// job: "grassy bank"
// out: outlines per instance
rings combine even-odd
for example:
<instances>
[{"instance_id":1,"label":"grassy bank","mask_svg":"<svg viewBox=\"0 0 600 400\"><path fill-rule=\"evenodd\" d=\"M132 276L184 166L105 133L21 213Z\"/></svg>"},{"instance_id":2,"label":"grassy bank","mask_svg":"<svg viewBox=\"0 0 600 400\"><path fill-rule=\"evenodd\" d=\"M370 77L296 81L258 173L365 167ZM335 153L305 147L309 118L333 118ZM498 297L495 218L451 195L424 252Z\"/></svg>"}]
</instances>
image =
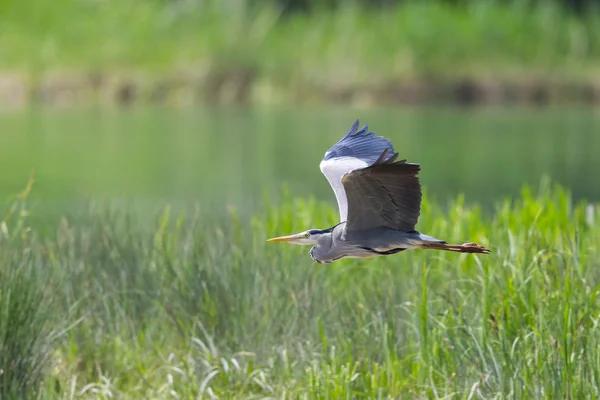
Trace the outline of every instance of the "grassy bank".
<instances>
[{"instance_id":1,"label":"grassy bank","mask_svg":"<svg viewBox=\"0 0 600 400\"><path fill-rule=\"evenodd\" d=\"M414 251L370 261L344 261L325 266L312 263L305 248L265 244L266 237L334 223L337 214L331 205L288 196L278 205L265 200L264 211L247 220L234 213L218 224L205 222L192 215L171 215L168 208L157 217L154 231L145 231L124 211L90 206L86 214L64 218L52 235L41 237L29 223L25 196L15 200L12 212L1 226L0 255L0 396L20 398L72 398L80 395L84 398L264 398L462 398L477 397L556 398L598 397L600 390L598 315L600 212L590 213L584 203L574 205L565 191L545 185L535 194L526 189L520 198L500 203L488 218L475 207L467 207L461 198L451 203L447 214L437 205L425 202L418 229L454 242L475 241L494 250L489 257Z\"/></svg>"},{"instance_id":2,"label":"grassy bank","mask_svg":"<svg viewBox=\"0 0 600 400\"><path fill-rule=\"evenodd\" d=\"M273 7L250 8L245 1L116 1L44 0L31 7L25 2L7 2L0 11L0 104L11 106L38 102L56 104L153 102L183 104L198 103L251 103L256 104L322 102L373 104L382 103L446 101L471 102L549 102L561 100L598 101L600 97L600 14L594 12L578 18L553 2L487 1L471 2L463 7L450 7L439 2L406 1L402 6L389 9L363 9L349 4L334 12L320 10L310 14L301 13L283 16Z\"/></svg>"}]
</instances>

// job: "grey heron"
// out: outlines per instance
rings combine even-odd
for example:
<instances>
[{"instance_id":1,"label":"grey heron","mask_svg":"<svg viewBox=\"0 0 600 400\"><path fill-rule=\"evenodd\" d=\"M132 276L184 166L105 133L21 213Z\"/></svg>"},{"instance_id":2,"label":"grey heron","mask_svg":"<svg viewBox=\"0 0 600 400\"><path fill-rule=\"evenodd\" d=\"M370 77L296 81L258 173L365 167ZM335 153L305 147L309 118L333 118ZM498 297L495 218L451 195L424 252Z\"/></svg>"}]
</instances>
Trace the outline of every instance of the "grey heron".
<instances>
[{"instance_id":1,"label":"grey heron","mask_svg":"<svg viewBox=\"0 0 600 400\"><path fill-rule=\"evenodd\" d=\"M490 250L474 243L467 243L460 245L452 245L442 240L418 232L414 229L419 217L422 193L418 176L420 165L397 159L398 155L388 139L378 136L368 130L368 124L358 130L359 122L358 118L344 137L327 150L320 164L320 168L333 190L338 203L340 222L329 229L312 229L296 234L268 239L269 242L286 242L299 245L312 245L310 252L312 259L319 263L328 263L344 258L364 258L394 254L412 248L430 249L466 253L478 253L489 254Z\"/></svg>"}]
</instances>

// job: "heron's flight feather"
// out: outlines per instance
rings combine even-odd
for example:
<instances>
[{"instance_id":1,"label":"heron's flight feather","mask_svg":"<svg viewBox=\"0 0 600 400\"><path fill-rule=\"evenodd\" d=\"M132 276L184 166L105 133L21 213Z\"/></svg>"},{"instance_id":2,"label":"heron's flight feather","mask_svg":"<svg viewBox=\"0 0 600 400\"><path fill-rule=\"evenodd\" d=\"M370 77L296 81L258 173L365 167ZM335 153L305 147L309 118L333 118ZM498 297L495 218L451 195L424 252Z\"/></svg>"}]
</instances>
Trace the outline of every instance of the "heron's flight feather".
<instances>
[{"instance_id":1,"label":"heron's flight feather","mask_svg":"<svg viewBox=\"0 0 600 400\"><path fill-rule=\"evenodd\" d=\"M420 170L419 164L406 163L406 160L396 161L397 153L387 159L389 150L385 150L378 161L366 168L355 170L347 174L341 179L347 196L348 210L346 229L350 231L368 230L383 227L406 232L414 232L420 213L421 195L421 187L417 175Z\"/></svg>"},{"instance_id":2,"label":"heron's flight feather","mask_svg":"<svg viewBox=\"0 0 600 400\"><path fill-rule=\"evenodd\" d=\"M387 152L384 158L387 162L395 155L392 143L387 139L382 137L376 136L374 132L368 132L368 125L365 125L358 130L359 122L358 118L352 125L347 134L329 149L325 154L323 159L320 164L320 169L329 182L335 194L339 209L340 221L346 221L348 212L348 205L346 193L341 181L343 176L352 171L370 166L377 162L386 150Z\"/></svg>"},{"instance_id":3,"label":"heron's flight feather","mask_svg":"<svg viewBox=\"0 0 600 400\"><path fill-rule=\"evenodd\" d=\"M389 149L391 154L395 152L392 144L388 139L379 136L375 136L375 132L368 132L368 125L364 125L360 130L358 128L359 122L358 118L353 124L347 134L329 149L325 153L323 160L324 161L347 157L355 158L365 162L370 165L376 161L385 149Z\"/></svg>"}]
</instances>

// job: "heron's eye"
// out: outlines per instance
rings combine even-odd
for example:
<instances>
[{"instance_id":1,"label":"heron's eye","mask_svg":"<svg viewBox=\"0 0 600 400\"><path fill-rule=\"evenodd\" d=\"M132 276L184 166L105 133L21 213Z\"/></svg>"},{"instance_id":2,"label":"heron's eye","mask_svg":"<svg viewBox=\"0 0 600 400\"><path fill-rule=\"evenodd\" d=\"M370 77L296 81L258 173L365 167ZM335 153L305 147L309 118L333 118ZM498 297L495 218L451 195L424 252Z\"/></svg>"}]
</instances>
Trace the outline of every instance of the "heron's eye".
<instances>
[{"instance_id":1,"label":"heron's eye","mask_svg":"<svg viewBox=\"0 0 600 400\"><path fill-rule=\"evenodd\" d=\"M305 233L304 236L304 238L309 238L311 236L310 233Z\"/></svg>"}]
</instances>

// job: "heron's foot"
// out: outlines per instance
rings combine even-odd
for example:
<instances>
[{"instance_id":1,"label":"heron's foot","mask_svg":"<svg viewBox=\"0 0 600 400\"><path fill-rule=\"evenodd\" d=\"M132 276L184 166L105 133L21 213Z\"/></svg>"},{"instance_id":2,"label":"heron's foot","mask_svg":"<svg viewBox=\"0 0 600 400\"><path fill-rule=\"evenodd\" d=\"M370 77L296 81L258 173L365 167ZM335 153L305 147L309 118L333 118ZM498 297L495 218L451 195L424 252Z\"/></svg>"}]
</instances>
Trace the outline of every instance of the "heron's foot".
<instances>
[{"instance_id":1,"label":"heron's foot","mask_svg":"<svg viewBox=\"0 0 600 400\"><path fill-rule=\"evenodd\" d=\"M490 250L482 246L477 245L477 244L472 242L468 242L458 246L458 251L466 253L473 253L490 254Z\"/></svg>"},{"instance_id":2,"label":"heron's foot","mask_svg":"<svg viewBox=\"0 0 600 400\"><path fill-rule=\"evenodd\" d=\"M457 245L442 243L425 243L420 245L419 247L426 249L442 250L463 253L469 253L490 254L490 250L482 246L480 246L475 243L469 242L461 245Z\"/></svg>"}]
</instances>

